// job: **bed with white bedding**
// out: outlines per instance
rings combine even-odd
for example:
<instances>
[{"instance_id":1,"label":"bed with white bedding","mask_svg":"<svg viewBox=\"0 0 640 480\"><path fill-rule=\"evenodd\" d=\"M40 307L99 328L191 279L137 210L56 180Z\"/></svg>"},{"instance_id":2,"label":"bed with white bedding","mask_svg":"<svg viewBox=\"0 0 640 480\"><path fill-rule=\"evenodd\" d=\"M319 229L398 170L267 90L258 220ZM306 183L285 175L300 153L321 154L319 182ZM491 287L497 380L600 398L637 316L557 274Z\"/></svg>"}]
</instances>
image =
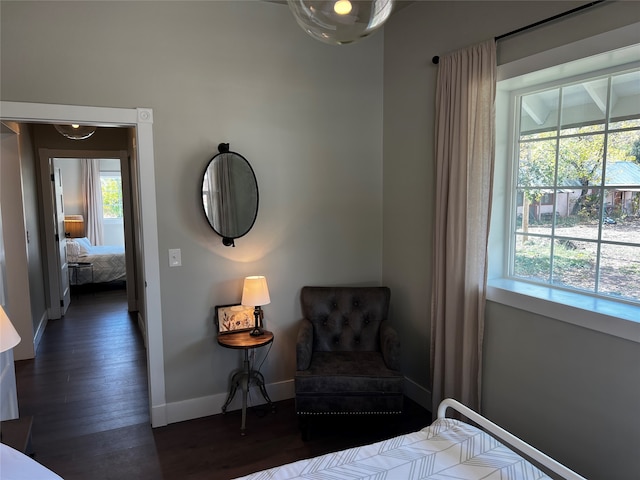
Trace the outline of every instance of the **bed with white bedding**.
<instances>
[{"instance_id":1,"label":"bed with white bedding","mask_svg":"<svg viewBox=\"0 0 640 480\"><path fill-rule=\"evenodd\" d=\"M520 455L524 455L559 479L584 480L582 477L456 401L449 399L442 402L438 410L438 419L431 425L419 431L368 445L344 450L250 474L236 480L383 480L410 480L414 479L451 480L459 479L514 480L547 479L553 478ZM484 430L461 421L444 417L448 407L461 413ZM504 444L509 445L521 454L514 451Z\"/></svg>"},{"instance_id":2,"label":"bed with white bedding","mask_svg":"<svg viewBox=\"0 0 640 480\"><path fill-rule=\"evenodd\" d=\"M67 259L69 263L77 263L81 266L83 265L92 264L92 268L76 268L70 275L70 283L73 285L79 285L91 283L102 283L126 280L126 270L125 251L123 246L106 245L104 246L93 246L86 237L81 238L66 239Z\"/></svg>"}]
</instances>

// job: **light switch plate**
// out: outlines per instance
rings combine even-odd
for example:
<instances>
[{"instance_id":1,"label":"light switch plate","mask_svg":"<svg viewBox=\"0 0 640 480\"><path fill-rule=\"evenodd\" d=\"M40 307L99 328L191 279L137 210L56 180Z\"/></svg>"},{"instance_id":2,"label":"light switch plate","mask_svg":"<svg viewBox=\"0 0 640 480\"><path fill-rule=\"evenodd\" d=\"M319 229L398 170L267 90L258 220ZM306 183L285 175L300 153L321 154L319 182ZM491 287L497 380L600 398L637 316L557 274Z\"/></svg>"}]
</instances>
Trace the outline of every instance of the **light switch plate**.
<instances>
[{"instance_id":1,"label":"light switch plate","mask_svg":"<svg viewBox=\"0 0 640 480\"><path fill-rule=\"evenodd\" d=\"M182 265L181 260L181 250L179 249L169 249L169 266L172 267L180 266Z\"/></svg>"}]
</instances>

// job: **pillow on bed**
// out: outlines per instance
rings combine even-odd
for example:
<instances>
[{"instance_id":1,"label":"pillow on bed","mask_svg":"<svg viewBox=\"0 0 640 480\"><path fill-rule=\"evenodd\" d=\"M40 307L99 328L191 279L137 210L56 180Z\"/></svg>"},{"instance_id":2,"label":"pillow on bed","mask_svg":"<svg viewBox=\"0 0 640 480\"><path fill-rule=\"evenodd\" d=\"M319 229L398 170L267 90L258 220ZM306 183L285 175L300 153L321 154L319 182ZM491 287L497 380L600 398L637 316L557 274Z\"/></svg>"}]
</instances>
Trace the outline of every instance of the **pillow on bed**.
<instances>
[{"instance_id":1,"label":"pillow on bed","mask_svg":"<svg viewBox=\"0 0 640 480\"><path fill-rule=\"evenodd\" d=\"M79 245L83 254L88 254L89 250L90 250L92 245L88 238L86 237L82 237L80 238L76 238L75 240Z\"/></svg>"},{"instance_id":2,"label":"pillow on bed","mask_svg":"<svg viewBox=\"0 0 640 480\"><path fill-rule=\"evenodd\" d=\"M68 261L75 262L80 254L80 248L78 243L74 240L66 239L66 247L67 257Z\"/></svg>"},{"instance_id":3,"label":"pillow on bed","mask_svg":"<svg viewBox=\"0 0 640 480\"><path fill-rule=\"evenodd\" d=\"M87 238L83 238L67 239L66 246L67 244L67 256L68 260L72 261L77 261L78 257L84 256L89 254L88 248L91 246Z\"/></svg>"}]
</instances>

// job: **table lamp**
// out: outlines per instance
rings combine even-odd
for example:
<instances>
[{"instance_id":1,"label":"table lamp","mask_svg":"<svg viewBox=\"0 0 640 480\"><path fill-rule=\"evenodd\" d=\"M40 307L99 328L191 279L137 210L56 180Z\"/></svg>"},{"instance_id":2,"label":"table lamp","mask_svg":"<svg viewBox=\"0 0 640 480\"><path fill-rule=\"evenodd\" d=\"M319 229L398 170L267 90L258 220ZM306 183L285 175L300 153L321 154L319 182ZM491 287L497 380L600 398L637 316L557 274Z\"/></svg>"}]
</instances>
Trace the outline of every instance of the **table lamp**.
<instances>
[{"instance_id":1,"label":"table lamp","mask_svg":"<svg viewBox=\"0 0 640 480\"><path fill-rule=\"evenodd\" d=\"M243 291L241 303L244 306L255 306L254 310L255 324L254 328L250 333L251 336L259 336L263 335L263 331L259 324L263 316L261 306L271 303L266 278L263 276L249 276L244 279Z\"/></svg>"},{"instance_id":2,"label":"table lamp","mask_svg":"<svg viewBox=\"0 0 640 480\"><path fill-rule=\"evenodd\" d=\"M9 318L7 316L3 306L0 305L0 352L4 352L16 346L21 340L21 338L15 329Z\"/></svg>"},{"instance_id":3,"label":"table lamp","mask_svg":"<svg viewBox=\"0 0 640 480\"><path fill-rule=\"evenodd\" d=\"M84 220L82 215L66 215L64 218L65 236L72 238L80 238L85 236Z\"/></svg>"}]
</instances>

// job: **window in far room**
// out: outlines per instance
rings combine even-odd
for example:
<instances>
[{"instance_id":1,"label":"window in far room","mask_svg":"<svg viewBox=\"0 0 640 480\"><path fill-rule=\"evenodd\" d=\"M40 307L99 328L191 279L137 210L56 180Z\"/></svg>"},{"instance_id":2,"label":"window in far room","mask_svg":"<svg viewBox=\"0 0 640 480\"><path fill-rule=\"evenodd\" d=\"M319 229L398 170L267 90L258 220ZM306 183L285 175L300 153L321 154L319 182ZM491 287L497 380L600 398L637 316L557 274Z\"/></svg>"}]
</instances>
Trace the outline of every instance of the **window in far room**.
<instances>
[{"instance_id":1,"label":"window in far room","mask_svg":"<svg viewBox=\"0 0 640 480\"><path fill-rule=\"evenodd\" d=\"M103 203L103 218L108 219L121 219L123 215L122 188L122 184L120 172L104 172L103 170L100 174L101 188Z\"/></svg>"},{"instance_id":2,"label":"window in far room","mask_svg":"<svg viewBox=\"0 0 640 480\"><path fill-rule=\"evenodd\" d=\"M119 159L100 159L100 180L102 197L103 225L104 245L124 245L123 193L122 188L122 179Z\"/></svg>"}]
</instances>

